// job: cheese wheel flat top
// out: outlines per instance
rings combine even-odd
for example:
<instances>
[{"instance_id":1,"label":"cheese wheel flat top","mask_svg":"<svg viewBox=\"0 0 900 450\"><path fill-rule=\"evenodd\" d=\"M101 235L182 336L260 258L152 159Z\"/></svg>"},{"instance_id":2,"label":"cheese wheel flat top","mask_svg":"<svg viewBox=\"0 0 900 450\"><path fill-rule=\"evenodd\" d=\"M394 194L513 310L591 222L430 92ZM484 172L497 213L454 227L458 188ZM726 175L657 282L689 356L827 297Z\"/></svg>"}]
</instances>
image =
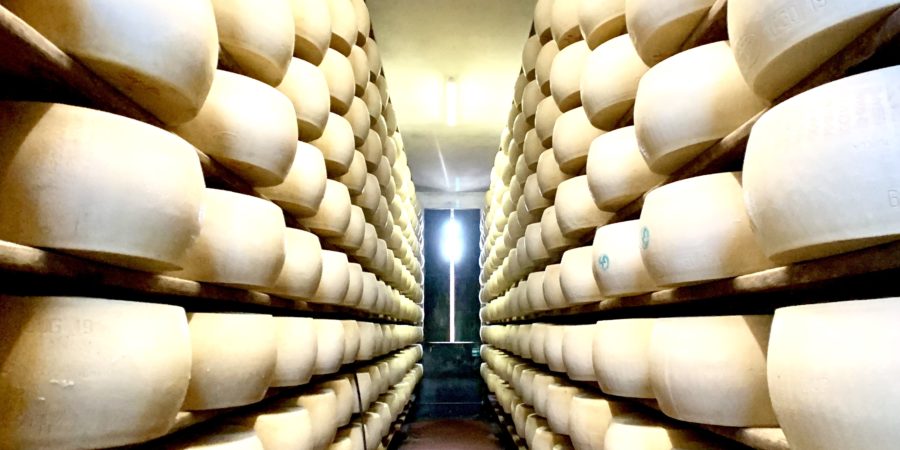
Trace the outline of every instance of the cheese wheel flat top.
<instances>
[{"instance_id":1,"label":"cheese wheel flat top","mask_svg":"<svg viewBox=\"0 0 900 450\"><path fill-rule=\"evenodd\" d=\"M281 184L271 187L257 188L257 191L286 211L296 217L306 217L316 215L325 193L327 174L324 157L318 149L310 144L298 140L296 146L295 157L285 179Z\"/></svg>"},{"instance_id":2,"label":"cheese wheel flat top","mask_svg":"<svg viewBox=\"0 0 900 450\"><path fill-rule=\"evenodd\" d=\"M579 41L568 46L560 51L556 56L550 71L550 87L552 96L562 112L581 106L581 83L582 75L591 52L587 45L584 41Z\"/></svg>"},{"instance_id":3,"label":"cheese wheel flat top","mask_svg":"<svg viewBox=\"0 0 900 450\"><path fill-rule=\"evenodd\" d=\"M628 111L633 107L638 88L639 81L649 68L640 58L628 36L624 35L612 39L595 48L587 59L580 78L581 102L590 121L595 127L605 130L612 130Z\"/></svg>"},{"instance_id":4,"label":"cheese wheel flat top","mask_svg":"<svg viewBox=\"0 0 900 450\"><path fill-rule=\"evenodd\" d=\"M715 0L625 0L625 15L628 32L639 53L648 66L652 66L677 53L682 45L707 13Z\"/></svg>"},{"instance_id":5,"label":"cheese wheel flat top","mask_svg":"<svg viewBox=\"0 0 900 450\"><path fill-rule=\"evenodd\" d=\"M593 49L612 38L626 33L625 12L625 0L580 0L578 7L578 14L579 28L583 37L591 49Z\"/></svg>"},{"instance_id":6,"label":"cheese wheel flat top","mask_svg":"<svg viewBox=\"0 0 900 450\"><path fill-rule=\"evenodd\" d=\"M641 226L638 220L630 220L602 226L595 231L592 249L592 270L594 279L601 294L606 297L620 297L640 294L659 290L643 264L639 242L641 234Z\"/></svg>"},{"instance_id":7,"label":"cheese wheel flat top","mask_svg":"<svg viewBox=\"0 0 900 450\"><path fill-rule=\"evenodd\" d=\"M587 116L586 111L582 106L564 113L558 118L553 128L552 137L553 153L561 171L571 174L577 174L584 169L592 140L606 132L593 126Z\"/></svg>"},{"instance_id":8,"label":"cheese wheel flat top","mask_svg":"<svg viewBox=\"0 0 900 450\"><path fill-rule=\"evenodd\" d=\"M295 40L294 55L307 61L314 65L318 65L323 59L331 41L331 35L332 21L327 0L292 0L295 29Z\"/></svg>"},{"instance_id":9,"label":"cheese wheel flat top","mask_svg":"<svg viewBox=\"0 0 900 450\"><path fill-rule=\"evenodd\" d=\"M583 175L561 182L557 190L555 205L555 212L560 232L567 238L577 238L592 231L597 227L604 225L613 217L613 213L600 210L594 202L589 189L587 175ZM589 268L585 265L584 269Z\"/></svg>"},{"instance_id":10,"label":"cheese wheel flat top","mask_svg":"<svg viewBox=\"0 0 900 450\"><path fill-rule=\"evenodd\" d=\"M605 211L614 212L634 201L653 187L659 185L665 180L665 176L652 172L641 154L634 127L630 126L607 132L593 140L589 150L586 169L590 191L597 207Z\"/></svg>"},{"instance_id":11,"label":"cheese wheel flat top","mask_svg":"<svg viewBox=\"0 0 900 450\"><path fill-rule=\"evenodd\" d=\"M718 441L712 441L708 438L696 432L683 428L677 428L670 425L663 424L647 416L634 412L615 416L607 429L602 448L609 450L632 450L637 448L645 450L704 450L724 448Z\"/></svg>"},{"instance_id":12,"label":"cheese wheel flat top","mask_svg":"<svg viewBox=\"0 0 900 450\"><path fill-rule=\"evenodd\" d=\"M277 358L273 376L270 386L274 387L289 386L295 386L307 383L313 374L317 351L317 340L313 319L297 317L274 317L276 334Z\"/></svg>"},{"instance_id":13,"label":"cheese wheel flat top","mask_svg":"<svg viewBox=\"0 0 900 450\"><path fill-rule=\"evenodd\" d=\"M294 106L300 140L309 142L319 138L324 131L329 118L330 102L328 91L328 83L323 73L317 66L299 58L293 58L285 76L277 89L289 98Z\"/></svg>"},{"instance_id":14,"label":"cheese wheel flat top","mask_svg":"<svg viewBox=\"0 0 900 450\"><path fill-rule=\"evenodd\" d=\"M262 442L256 432L252 429L244 427L225 425L214 429L205 434L190 435L179 440L178 442L163 446L165 450L265 450Z\"/></svg>"},{"instance_id":15,"label":"cheese wheel flat top","mask_svg":"<svg viewBox=\"0 0 900 450\"><path fill-rule=\"evenodd\" d=\"M284 76L293 55L295 40L295 25L291 0L265 0L261 2L249 0L213 0L213 5L220 44L223 51L231 57L245 74L272 86L278 85Z\"/></svg>"}]
</instances>

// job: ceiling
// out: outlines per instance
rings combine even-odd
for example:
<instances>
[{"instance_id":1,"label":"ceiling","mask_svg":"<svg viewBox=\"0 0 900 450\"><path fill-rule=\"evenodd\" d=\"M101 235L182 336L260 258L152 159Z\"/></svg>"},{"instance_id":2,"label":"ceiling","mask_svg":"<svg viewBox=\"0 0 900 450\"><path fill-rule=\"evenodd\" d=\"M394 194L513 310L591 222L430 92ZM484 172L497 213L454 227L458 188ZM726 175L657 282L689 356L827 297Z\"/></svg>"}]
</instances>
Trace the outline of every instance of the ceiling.
<instances>
[{"instance_id":1,"label":"ceiling","mask_svg":"<svg viewBox=\"0 0 900 450\"><path fill-rule=\"evenodd\" d=\"M530 29L535 0L367 0L373 27L382 57L384 69L417 190L450 192L485 191L489 184L489 175L501 132L506 122L513 94L513 88L521 63L521 52ZM451 78L456 81L456 126L448 126L448 108L447 81Z\"/></svg>"}]
</instances>

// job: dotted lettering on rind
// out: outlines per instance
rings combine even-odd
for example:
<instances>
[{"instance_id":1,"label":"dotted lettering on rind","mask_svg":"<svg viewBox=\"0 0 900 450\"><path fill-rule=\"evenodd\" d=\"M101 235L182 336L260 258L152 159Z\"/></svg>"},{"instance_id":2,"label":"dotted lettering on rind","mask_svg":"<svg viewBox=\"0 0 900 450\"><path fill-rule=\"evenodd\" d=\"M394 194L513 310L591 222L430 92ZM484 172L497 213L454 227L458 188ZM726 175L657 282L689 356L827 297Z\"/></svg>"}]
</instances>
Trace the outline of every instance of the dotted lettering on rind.
<instances>
[{"instance_id":1,"label":"dotted lettering on rind","mask_svg":"<svg viewBox=\"0 0 900 450\"><path fill-rule=\"evenodd\" d=\"M650 244L650 231L648 227L644 226L643 226L641 230L641 241L642 249L644 250L648 249L648 248Z\"/></svg>"},{"instance_id":2,"label":"dotted lettering on rind","mask_svg":"<svg viewBox=\"0 0 900 450\"><path fill-rule=\"evenodd\" d=\"M601 270L606 271L609 269L610 265L610 259L607 254L603 254L598 260L598 264L601 269Z\"/></svg>"}]
</instances>

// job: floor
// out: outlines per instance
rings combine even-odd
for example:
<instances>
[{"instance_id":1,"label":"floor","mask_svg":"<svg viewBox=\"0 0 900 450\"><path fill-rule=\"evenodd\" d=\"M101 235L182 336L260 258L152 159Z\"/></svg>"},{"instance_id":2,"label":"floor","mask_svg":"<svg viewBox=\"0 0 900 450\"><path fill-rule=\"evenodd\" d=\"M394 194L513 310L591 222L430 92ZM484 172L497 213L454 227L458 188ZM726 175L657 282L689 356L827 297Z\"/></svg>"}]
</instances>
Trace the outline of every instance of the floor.
<instances>
[{"instance_id":1,"label":"floor","mask_svg":"<svg viewBox=\"0 0 900 450\"><path fill-rule=\"evenodd\" d=\"M443 419L410 423L408 433L399 450L499 450L504 448L501 442L493 433L489 424L476 420L450 419Z\"/></svg>"}]
</instances>

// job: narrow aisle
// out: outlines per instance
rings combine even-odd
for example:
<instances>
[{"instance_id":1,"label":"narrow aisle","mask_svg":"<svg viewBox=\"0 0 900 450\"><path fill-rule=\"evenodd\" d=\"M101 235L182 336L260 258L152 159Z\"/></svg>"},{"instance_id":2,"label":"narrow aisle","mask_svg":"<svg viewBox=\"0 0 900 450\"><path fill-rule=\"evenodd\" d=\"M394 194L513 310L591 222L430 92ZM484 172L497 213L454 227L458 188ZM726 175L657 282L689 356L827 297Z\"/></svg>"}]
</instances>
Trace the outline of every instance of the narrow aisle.
<instances>
[{"instance_id":1,"label":"narrow aisle","mask_svg":"<svg viewBox=\"0 0 900 450\"><path fill-rule=\"evenodd\" d=\"M401 450L492 450L504 448L501 442L493 432L489 424L477 420L455 419L431 420L410 424L408 435L400 447Z\"/></svg>"}]
</instances>

